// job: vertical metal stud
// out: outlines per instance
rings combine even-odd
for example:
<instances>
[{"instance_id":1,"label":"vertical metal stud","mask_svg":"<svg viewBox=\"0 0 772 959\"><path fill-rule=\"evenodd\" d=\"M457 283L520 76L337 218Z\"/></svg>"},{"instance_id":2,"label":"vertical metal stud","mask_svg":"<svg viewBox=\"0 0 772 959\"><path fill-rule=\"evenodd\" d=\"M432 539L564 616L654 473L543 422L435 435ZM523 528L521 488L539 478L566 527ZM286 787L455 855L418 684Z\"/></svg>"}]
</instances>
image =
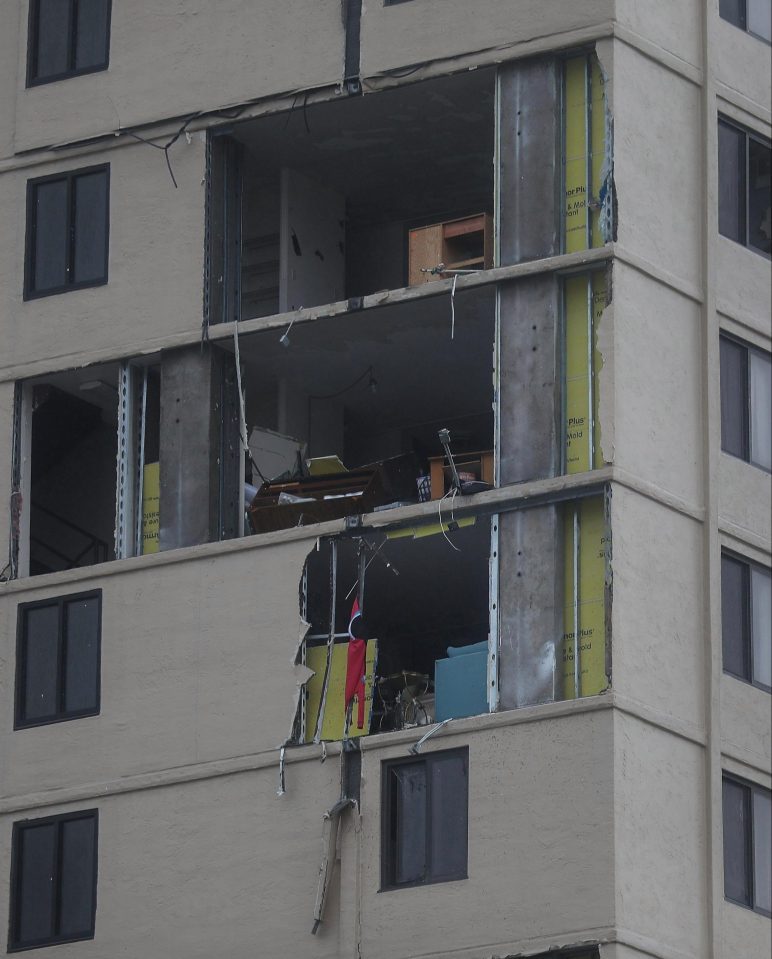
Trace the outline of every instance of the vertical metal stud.
<instances>
[{"instance_id":1,"label":"vertical metal stud","mask_svg":"<svg viewBox=\"0 0 772 959\"><path fill-rule=\"evenodd\" d=\"M591 249L593 245L591 200L592 186L592 157L593 153L592 134L592 77L591 58L589 54L585 59L585 134L586 156L586 191L585 195L586 203L586 249Z\"/></svg>"},{"instance_id":2,"label":"vertical metal stud","mask_svg":"<svg viewBox=\"0 0 772 959\"><path fill-rule=\"evenodd\" d=\"M134 499L135 509L135 534L134 555L143 555L143 536L144 514L143 507L146 421L148 380L148 370L145 366L142 371L142 380L137 413L138 424L135 460L137 466L135 472L135 495Z\"/></svg>"},{"instance_id":3,"label":"vertical metal stud","mask_svg":"<svg viewBox=\"0 0 772 959\"><path fill-rule=\"evenodd\" d=\"M133 458L133 425L134 415L132 399L131 368L127 361L121 363L118 376L118 414L117 437L116 490L115 553L117 560L131 555L131 546L133 534L132 509L132 493L134 488L132 464Z\"/></svg>"},{"instance_id":4,"label":"vertical metal stud","mask_svg":"<svg viewBox=\"0 0 772 959\"><path fill-rule=\"evenodd\" d=\"M498 668L499 658L499 514L494 514L491 518L491 543L489 561L489 634L487 676L487 695L489 712L494 712L498 709L499 695Z\"/></svg>"}]
</instances>

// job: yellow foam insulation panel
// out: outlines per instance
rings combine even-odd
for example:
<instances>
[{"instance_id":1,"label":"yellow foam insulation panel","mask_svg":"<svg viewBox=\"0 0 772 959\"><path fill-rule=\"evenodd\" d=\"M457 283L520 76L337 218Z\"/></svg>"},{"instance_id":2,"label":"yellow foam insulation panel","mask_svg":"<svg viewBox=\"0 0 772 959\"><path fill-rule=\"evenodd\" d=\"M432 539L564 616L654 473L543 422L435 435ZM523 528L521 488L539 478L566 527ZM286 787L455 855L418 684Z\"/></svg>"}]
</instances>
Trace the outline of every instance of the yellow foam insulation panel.
<instances>
[{"instance_id":1,"label":"yellow foam insulation panel","mask_svg":"<svg viewBox=\"0 0 772 959\"><path fill-rule=\"evenodd\" d=\"M575 623L578 619L579 645L579 696L596 695L608 687L606 667L605 588L608 551L608 540L603 497L598 496L566 504L564 516L564 631L562 639L562 664L565 699L578 698L575 683L575 656L576 648ZM578 563L576 583L574 575L576 559Z\"/></svg>"},{"instance_id":2,"label":"yellow foam insulation panel","mask_svg":"<svg viewBox=\"0 0 772 959\"><path fill-rule=\"evenodd\" d=\"M343 739L345 730L345 685L349 642L333 644L325 706L320 735L321 740L334 741ZM315 673L307 682L306 721L305 742L311 742L314 738L322 696L328 649L326 645L307 648L305 665ZM358 701L354 698L348 737L352 738L369 734L372 712L373 688L377 656L377 639L367 641L365 684L365 712L363 729L357 729Z\"/></svg>"}]
</instances>

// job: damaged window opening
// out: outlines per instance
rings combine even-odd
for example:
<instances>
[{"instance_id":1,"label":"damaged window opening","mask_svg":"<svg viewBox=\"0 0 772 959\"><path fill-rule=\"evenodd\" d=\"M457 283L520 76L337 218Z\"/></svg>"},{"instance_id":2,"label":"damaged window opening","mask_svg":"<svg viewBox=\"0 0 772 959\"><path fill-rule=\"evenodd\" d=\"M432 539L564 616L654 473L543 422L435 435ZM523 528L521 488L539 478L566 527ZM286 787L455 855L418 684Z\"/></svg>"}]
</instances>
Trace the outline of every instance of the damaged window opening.
<instances>
[{"instance_id":1,"label":"damaged window opening","mask_svg":"<svg viewBox=\"0 0 772 959\"><path fill-rule=\"evenodd\" d=\"M371 95L309 106L299 101L290 112L243 122L211 137L209 323L266 316L357 297L441 276L420 271L470 262L469 269L493 265L491 244L485 249L485 229L493 212L494 70L483 69ZM413 236L410 231L427 225L435 229Z\"/></svg>"},{"instance_id":2,"label":"damaged window opening","mask_svg":"<svg viewBox=\"0 0 772 959\"><path fill-rule=\"evenodd\" d=\"M16 392L15 443L29 455L18 457L28 465L18 471L19 507L11 546L16 574L26 576L85 567L115 559L158 550L158 522L160 386L159 368L148 362L129 361L63 372L20 383Z\"/></svg>"},{"instance_id":3,"label":"damaged window opening","mask_svg":"<svg viewBox=\"0 0 772 959\"><path fill-rule=\"evenodd\" d=\"M308 559L302 583L301 606L309 626L300 654L301 660L314 674L306 684L297 736L299 742L335 740L424 725L444 719L489 712L487 682L491 617L489 598L490 518L470 517L453 522L449 506L443 512L443 522L360 538L321 540ZM364 678L352 701L346 694L349 680Z\"/></svg>"},{"instance_id":4,"label":"damaged window opening","mask_svg":"<svg viewBox=\"0 0 772 959\"><path fill-rule=\"evenodd\" d=\"M455 330L451 339L451 311L446 298L407 302L368 311L294 325L288 333L272 330L239 336L239 351L249 455L245 457L244 496L248 532L260 533L440 498L450 493L452 477L439 436L440 429L448 428L460 482L479 481L484 489L493 485L493 389L491 372L495 334L495 289L460 292L454 299Z\"/></svg>"},{"instance_id":5,"label":"damaged window opening","mask_svg":"<svg viewBox=\"0 0 772 959\"><path fill-rule=\"evenodd\" d=\"M301 695L293 732L294 743L344 739L428 725L502 709L597 695L610 687L610 649L611 545L608 498L595 495L572 501L514 510L495 516L473 515L454 520L450 503L443 509L442 522L353 536L322 539L308 557L301 582L300 609L308 628L296 660L313 672Z\"/></svg>"}]
</instances>

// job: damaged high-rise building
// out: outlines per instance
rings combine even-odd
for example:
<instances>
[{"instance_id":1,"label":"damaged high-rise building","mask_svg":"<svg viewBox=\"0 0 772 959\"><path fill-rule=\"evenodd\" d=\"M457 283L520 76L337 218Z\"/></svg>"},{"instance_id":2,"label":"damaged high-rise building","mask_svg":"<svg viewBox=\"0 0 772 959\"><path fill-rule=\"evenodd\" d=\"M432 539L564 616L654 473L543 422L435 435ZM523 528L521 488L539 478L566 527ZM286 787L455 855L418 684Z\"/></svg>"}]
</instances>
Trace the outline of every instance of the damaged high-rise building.
<instances>
[{"instance_id":1,"label":"damaged high-rise building","mask_svg":"<svg viewBox=\"0 0 772 959\"><path fill-rule=\"evenodd\" d=\"M0 912L8 918L7 951L87 959L292 957L296 959L756 959L768 954L771 929L770 318L770 0L287 0L281 1L5 0L0 37Z\"/></svg>"}]
</instances>

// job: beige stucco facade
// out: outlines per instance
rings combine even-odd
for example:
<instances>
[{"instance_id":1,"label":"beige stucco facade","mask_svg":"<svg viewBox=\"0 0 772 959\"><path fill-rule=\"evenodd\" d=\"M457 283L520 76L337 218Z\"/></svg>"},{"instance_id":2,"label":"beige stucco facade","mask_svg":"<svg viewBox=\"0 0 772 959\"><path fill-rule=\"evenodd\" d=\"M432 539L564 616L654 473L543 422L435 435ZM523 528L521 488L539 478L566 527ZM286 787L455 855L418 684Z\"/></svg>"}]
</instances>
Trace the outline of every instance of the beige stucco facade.
<instances>
[{"instance_id":1,"label":"beige stucco facade","mask_svg":"<svg viewBox=\"0 0 772 959\"><path fill-rule=\"evenodd\" d=\"M573 272L608 267L612 291L597 324L599 444L603 466L568 476L555 469L465 498L457 513L482 519L604 493L609 534L605 619L608 688L601 694L498 710L495 688L489 713L451 721L423 745L424 755L461 746L469 749L468 879L381 891L381 763L403 757L426 730L420 726L361 738L360 802L342 816L335 865L320 932L311 935L325 813L341 796L341 746L291 742L308 669L299 660L307 625L300 615L304 566L322 538L352 534L341 519L30 576L26 498L15 530L11 508L31 471L29 380L54 383L63 372L128 361L163 363L183 347L199 348L210 270L212 130L285 112L299 125L303 111L344 101L345 32L340 0L244 3L113 1L108 70L27 88L28 0L7 0L0 44L0 567L15 553L16 575L0 581L0 918L10 913L12 824L78 809L100 810L95 938L36 949L34 955L80 959L299 957L303 959L502 959L582 946L605 959L754 959L768 950L771 919L723 899L721 772L771 788L770 694L722 672L721 549L768 568L772 561L769 473L720 451L719 331L770 352L770 260L718 234L717 114L770 138L770 46L718 18L718 0L642 3L631 0L417 0L391 5L363 0L359 56L363 109L390 88L425 90L418 82L563 56L569 51L597 52L613 131L613 170L618 224L605 246L493 267L458 279L458 291L509 289L530 279L553 291ZM99 715L15 730L18 605L101 589L101 701ZM24 299L27 180L110 163L108 279L101 286ZM243 320L240 336L316 328L361 309L363 336L388 308L420 311L451 292L449 280ZM372 533L438 521L435 501L364 514L361 528ZM502 536L491 549L491 624L505 599L495 550L515 550ZM210 324L208 343L232 351L234 323ZM188 122L168 153L174 184L163 154L131 134L163 144ZM509 428L500 422L496 395L495 455ZM500 650L492 627L493 687ZM529 444L528 423L521 423L517 443Z\"/></svg>"}]
</instances>

